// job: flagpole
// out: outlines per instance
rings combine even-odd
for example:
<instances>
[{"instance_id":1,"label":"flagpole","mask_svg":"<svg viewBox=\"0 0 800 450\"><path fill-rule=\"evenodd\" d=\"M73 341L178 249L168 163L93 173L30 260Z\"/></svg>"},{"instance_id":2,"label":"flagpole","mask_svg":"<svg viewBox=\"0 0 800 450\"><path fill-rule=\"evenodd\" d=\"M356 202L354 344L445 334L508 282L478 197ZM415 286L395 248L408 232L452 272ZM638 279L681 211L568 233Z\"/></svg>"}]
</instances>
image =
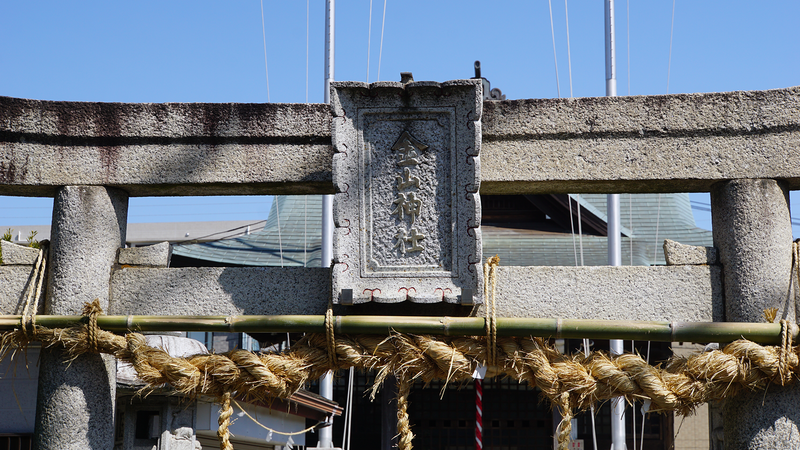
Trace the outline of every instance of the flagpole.
<instances>
[{"instance_id":1,"label":"flagpole","mask_svg":"<svg viewBox=\"0 0 800 450\"><path fill-rule=\"evenodd\" d=\"M616 76L615 35L614 14L614 0L605 0L605 52L606 74L606 96L613 97L617 95ZM608 249L608 262L610 266L621 266L621 242L619 194L608 194L607 199ZM626 450L625 409L625 401L620 397L612 399L612 415L611 420L612 436L612 450ZM619 355L623 353L623 340L610 340L610 350L612 355Z\"/></svg>"},{"instance_id":2,"label":"flagpole","mask_svg":"<svg viewBox=\"0 0 800 450\"><path fill-rule=\"evenodd\" d=\"M325 58L324 102L330 104L330 85L334 78L335 66L335 0L326 0L325 31ZM322 202L322 228L321 267L329 267L332 261L333 239L333 195L323 195ZM320 395L328 400L333 400L333 374L329 370L320 380ZM320 428L318 448L333 448L332 437L332 426Z\"/></svg>"}]
</instances>

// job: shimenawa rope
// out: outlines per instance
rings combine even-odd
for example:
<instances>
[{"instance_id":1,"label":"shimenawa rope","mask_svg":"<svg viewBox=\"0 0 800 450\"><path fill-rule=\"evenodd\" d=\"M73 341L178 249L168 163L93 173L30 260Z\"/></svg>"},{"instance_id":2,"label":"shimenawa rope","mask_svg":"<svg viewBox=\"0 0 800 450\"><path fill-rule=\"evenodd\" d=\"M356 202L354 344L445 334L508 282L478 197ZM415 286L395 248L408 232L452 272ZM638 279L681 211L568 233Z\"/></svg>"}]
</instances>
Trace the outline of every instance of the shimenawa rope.
<instances>
[{"instance_id":1,"label":"shimenawa rope","mask_svg":"<svg viewBox=\"0 0 800 450\"><path fill-rule=\"evenodd\" d=\"M425 383L438 379L456 382L470 379L476 366L486 363L489 346L487 338L417 336L398 334L390 336L337 336L336 341L337 365L328 356L326 335L309 334L284 354L256 354L238 349L224 354L204 354L181 358L170 357L164 350L148 346L143 335L131 333L123 337L101 330L96 330L98 352L115 355L118 359L130 362L150 390L169 383L177 392L190 396L205 394L220 398L224 417L231 407L225 400L233 393L244 398L266 401L272 398L287 398L308 381L318 378L330 369L354 367L377 371L376 384L392 372L407 389L401 389L406 402L411 383L418 379ZM654 410L690 413L698 404L732 395L742 390L764 389L769 383L788 384L794 383L800 373L797 347L789 347L788 332L784 346L767 347L743 340L729 344L724 349L695 355L688 359L674 358L662 367L652 367L637 355L625 354L612 359L606 353L563 355L540 338L497 338L498 358L490 373L508 376L539 388L552 403L563 408L565 419L576 409L585 410L592 404L622 395L629 401L651 398ZM62 346L72 358L94 350L89 341L89 325L79 327L57 330L37 327L27 333L18 330L4 334L0 345L2 356L13 348L24 347L33 341L41 341L44 347ZM568 445L569 423L565 420L559 429L562 445ZM227 418L221 417L220 427L224 430Z\"/></svg>"},{"instance_id":2,"label":"shimenawa rope","mask_svg":"<svg viewBox=\"0 0 800 450\"><path fill-rule=\"evenodd\" d=\"M181 358L172 357L164 350L148 346L143 335L130 333L123 337L99 329L95 320L101 309L97 300L85 308L84 313L89 316L89 324L66 329L24 328L28 316L23 317L20 329L0 335L0 359L16 348L24 348L33 341L41 341L44 347L61 346L72 359L86 352L107 353L132 364L149 390L169 383L178 393L191 396L202 394L215 396L222 405L218 432L222 450L231 450L228 428L233 410L230 403L233 394L249 399L287 398L310 380L317 379L327 371L353 367L377 371L372 395L390 373L398 379L398 426L401 450L410 450L412 437L407 412L411 384L418 379L425 383L438 379L458 382L470 379L477 364L490 365L490 376L505 375L539 388L550 401L562 409L563 419L558 428L559 448L566 449L569 443L570 421L576 409L585 410L597 402L620 396L629 401L649 399L654 403L650 411L673 411L688 415L699 404L733 395L743 390L764 390L770 383L785 385L794 383L800 377L800 347L792 347L790 322L782 321L782 342L780 347L764 346L745 340L736 341L719 350L697 354L688 358L674 357L663 366L653 367L636 354L625 354L612 358L603 352L563 355L541 338L497 338L489 323L487 337L439 337L396 334L389 336L340 336L312 334L306 336L284 354L257 354L238 349L224 354L204 354ZM493 279L485 281L495 290L496 275L486 266ZM495 314L491 304L487 309L490 323ZM795 242L793 249L797 265L799 251ZM326 323L326 330L333 330L331 317Z\"/></svg>"}]
</instances>

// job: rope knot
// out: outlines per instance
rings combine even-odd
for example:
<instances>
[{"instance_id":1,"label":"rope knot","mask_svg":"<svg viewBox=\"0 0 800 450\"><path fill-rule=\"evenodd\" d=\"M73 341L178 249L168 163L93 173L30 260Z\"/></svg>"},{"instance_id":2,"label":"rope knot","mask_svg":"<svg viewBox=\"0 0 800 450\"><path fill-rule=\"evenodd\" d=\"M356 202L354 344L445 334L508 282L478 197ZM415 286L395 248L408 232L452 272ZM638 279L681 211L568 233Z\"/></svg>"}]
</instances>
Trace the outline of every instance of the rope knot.
<instances>
[{"instance_id":1,"label":"rope knot","mask_svg":"<svg viewBox=\"0 0 800 450\"><path fill-rule=\"evenodd\" d=\"M87 334L89 342L89 348L96 353L98 352L98 340L99 328L97 324L97 316L103 312L102 308L100 305L99 298L96 298L93 302L89 303L89 302L84 303L83 314L84 316L88 316L89 322L87 326Z\"/></svg>"},{"instance_id":2,"label":"rope knot","mask_svg":"<svg viewBox=\"0 0 800 450\"><path fill-rule=\"evenodd\" d=\"M335 369L338 365L338 361L336 353L336 344L334 331L332 303L329 302L325 317L325 324L327 343L327 351L331 367Z\"/></svg>"}]
</instances>

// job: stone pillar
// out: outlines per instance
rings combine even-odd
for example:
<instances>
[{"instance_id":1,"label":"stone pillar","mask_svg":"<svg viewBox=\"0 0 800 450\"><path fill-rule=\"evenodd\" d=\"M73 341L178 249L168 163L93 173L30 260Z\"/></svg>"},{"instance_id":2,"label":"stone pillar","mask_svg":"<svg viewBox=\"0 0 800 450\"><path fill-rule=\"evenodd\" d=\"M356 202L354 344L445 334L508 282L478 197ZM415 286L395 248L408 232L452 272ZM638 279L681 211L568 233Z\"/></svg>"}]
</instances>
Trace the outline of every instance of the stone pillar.
<instances>
[{"instance_id":1,"label":"stone pillar","mask_svg":"<svg viewBox=\"0 0 800 450\"><path fill-rule=\"evenodd\" d=\"M118 249L124 244L127 219L128 196L124 191L98 186L69 186L59 189L55 197L51 237L49 275L45 314L73 315L82 313L83 304L98 298L104 310L108 309L110 272ZM65 352L54 350L42 350L37 402L34 449L109 449L113 447L116 376L115 360L107 355L84 355L68 364L64 363Z\"/></svg>"},{"instance_id":2,"label":"stone pillar","mask_svg":"<svg viewBox=\"0 0 800 450\"><path fill-rule=\"evenodd\" d=\"M792 254L791 249L792 233L787 186L775 180L749 179L721 182L714 186L711 193L714 244L718 248L724 274L726 322L764 322L763 309L778 307L778 319L795 320L795 303L790 297ZM800 402L800 389L793 387L782 388L771 384L766 392L746 392L726 400L723 410L724 424L724 445L726 449L751 449L800 448L800 411L796 407Z\"/></svg>"}]
</instances>

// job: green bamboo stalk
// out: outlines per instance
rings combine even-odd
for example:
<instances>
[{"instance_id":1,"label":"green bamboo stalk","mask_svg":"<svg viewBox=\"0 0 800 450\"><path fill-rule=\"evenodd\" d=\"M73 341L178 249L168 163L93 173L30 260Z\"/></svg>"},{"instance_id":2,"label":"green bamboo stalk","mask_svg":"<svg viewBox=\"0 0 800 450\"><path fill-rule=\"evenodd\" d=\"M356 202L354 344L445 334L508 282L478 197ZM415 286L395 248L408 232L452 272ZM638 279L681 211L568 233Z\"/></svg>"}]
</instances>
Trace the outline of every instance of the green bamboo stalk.
<instances>
[{"instance_id":1,"label":"green bamboo stalk","mask_svg":"<svg viewBox=\"0 0 800 450\"><path fill-rule=\"evenodd\" d=\"M497 336L503 336L643 340L667 342L729 342L742 338L763 344L781 344L781 325L770 323L630 321L617 321L582 319L497 318ZM325 333L325 315L287 315L279 316L257 315L229 316L101 316L97 317L100 329L115 332L140 331L152 332L175 331L238 332L298 332ZM375 316L334 316L336 334L388 334L392 332L452 336L485 336L485 322L483 318L467 317ZM88 322L86 316L66 316L38 315L36 325L52 328L67 328ZM0 315L0 331L20 328L21 315ZM797 324L791 324L790 332L794 340L798 339L799 330Z\"/></svg>"}]
</instances>

